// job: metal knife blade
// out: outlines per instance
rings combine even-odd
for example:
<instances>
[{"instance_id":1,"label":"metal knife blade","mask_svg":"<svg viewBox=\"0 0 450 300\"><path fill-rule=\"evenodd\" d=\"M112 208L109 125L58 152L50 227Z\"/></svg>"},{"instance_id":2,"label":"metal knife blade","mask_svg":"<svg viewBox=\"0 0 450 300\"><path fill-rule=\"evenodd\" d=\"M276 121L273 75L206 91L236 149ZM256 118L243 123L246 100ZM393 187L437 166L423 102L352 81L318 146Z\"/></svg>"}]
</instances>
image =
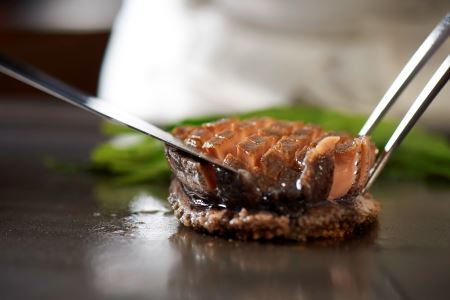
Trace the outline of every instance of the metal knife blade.
<instances>
[{"instance_id":1,"label":"metal knife blade","mask_svg":"<svg viewBox=\"0 0 450 300\"><path fill-rule=\"evenodd\" d=\"M128 127L153 137L167 144L193 156L199 159L213 164L228 171L237 172L235 169L225 165L217 159L205 155L196 149L188 146L178 139L169 133L148 122L126 112L107 101L87 94L56 79L51 76L28 65L14 60L4 55L0 54L0 72L10 76L66 102L76 106L107 119L118 122Z\"/></svg>"}]
</instances>

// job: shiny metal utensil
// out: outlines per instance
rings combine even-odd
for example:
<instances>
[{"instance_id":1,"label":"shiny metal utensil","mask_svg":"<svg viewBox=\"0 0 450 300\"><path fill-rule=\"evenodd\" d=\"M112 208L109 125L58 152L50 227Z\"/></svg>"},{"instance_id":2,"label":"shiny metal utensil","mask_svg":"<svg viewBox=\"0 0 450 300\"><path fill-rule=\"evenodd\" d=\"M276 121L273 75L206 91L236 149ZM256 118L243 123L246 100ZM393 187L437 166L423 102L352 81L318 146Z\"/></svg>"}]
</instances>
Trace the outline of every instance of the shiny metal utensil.
<instances>
[{"instance_id":1,"label":"shiny metal utensil","mask_svg":"<svg viewBox=\"0 0 450 300\"><path fill-rule=\"evenodd\" d=\"M202 160L213 164L229 171L236 172L236 170L228 166L222 164L219 160L205 155L197 150L186 145L180 140L176 138L169 133L133 115L129 114L118 108L108 101L92 96L86 94L46 74L38 70L0 54L0 72L5 74L67 102L107 119L116 121L131 128L153 137L167 144Z\"/></svg>"},{"instance_id":2,"label":"shiny metal utensil","mask_svg":"<svg viewBox=\"0 0 450 300\"><path fill-rule=\"evenodd\" d=\"M443 19L428 36L404 67L394 81L371 114L359 133L362 136L370 134L375 127L414 77L426 63L429 59L446 40L450 33L450 12ZM367 184L365 190L367 191L376 179L386 164L392 153L400 144L424 112L429 105L448 81L450 76L450 54L433 75L407 112L380 154L379 155L372 170Z\"/></svg>"}]
</instances>

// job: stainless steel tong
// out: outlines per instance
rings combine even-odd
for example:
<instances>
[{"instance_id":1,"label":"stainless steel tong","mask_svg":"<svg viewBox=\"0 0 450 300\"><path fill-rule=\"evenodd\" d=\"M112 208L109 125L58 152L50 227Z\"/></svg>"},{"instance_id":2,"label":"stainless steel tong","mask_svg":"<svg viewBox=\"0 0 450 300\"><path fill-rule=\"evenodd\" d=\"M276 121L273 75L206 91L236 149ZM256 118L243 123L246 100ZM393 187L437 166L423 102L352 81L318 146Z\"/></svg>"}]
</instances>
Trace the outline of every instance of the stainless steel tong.
<instances>
[{"instance_id":1,"label":"stainless steel tong","mask_svg":"<svg viewBox=\"0 0 450 300\"><path fill-rule=\"evenodd\" d=\"M116 121L162 141L184 152L222 168L234 172L236 170L211 157L205 155L196 149L189 147L169 133L116 107L109 102L86 94L46 74L31 67L13 60L0 54L0 71L10 76L45 92L67 102L108 119ZM450 12L429 35L411 58L394 81L373 111L359 133L362 136L370 134L375 127L394 103L413 78L421 69L429 59L446 40L450 31ZM408 111L378 157L372 170L365 191L370 187L386 164L393 150L398 146L449 79L450 73L450 54L431 78Z\"/></svg>"},{"instance_id":2,"label":"stainless steel tong","mask_svg":"<svg viewBox=\"0 0 450 300\"><path fill-rule=\"evenodd\" d=\"M401 71L375 108L363 126L359 133L360 136L369 135L415 76L432 56L448 38L450 31L450 13L448 13L429 35L416 51ZM379 155L371 172L365 191L367 191L376 179L386 164L392 153L400 144L430 104L448 81L450 76L450 56L449 54L432 76L409 109Z\"/></svg>"}]
</instances>

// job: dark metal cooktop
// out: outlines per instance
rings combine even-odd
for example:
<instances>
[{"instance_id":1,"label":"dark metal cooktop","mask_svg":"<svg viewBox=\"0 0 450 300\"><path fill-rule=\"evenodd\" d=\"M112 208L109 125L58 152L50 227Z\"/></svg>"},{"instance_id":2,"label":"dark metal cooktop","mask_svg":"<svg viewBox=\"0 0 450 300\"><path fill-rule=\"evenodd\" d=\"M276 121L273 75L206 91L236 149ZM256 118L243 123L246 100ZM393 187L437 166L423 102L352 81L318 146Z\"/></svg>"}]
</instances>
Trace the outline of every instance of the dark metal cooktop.
<instances>
[{"instance_id":1,"label":"dark metal cooktop","mask_svg":"<svg viewBox=\"0 0 450 300\"><path fill-rule=\"evenodd\" d=\"M87 161L90 149L102 139L97 132L98 122L96 118L67 105L51 102L0 102L0 287L2 299L107 299L111 298L144 299L442 299L450 299L450 188L446 186L433 186L415 182L379 182L372 190L383 206L378 227L350 241L341 244L325 243L306 244L237 242L196 233L180 226L168 209L165 200L167 190L166 186L117 187L80 173L68 174L46 168L41 163L47 154L66 161L78 163Z\"/></svg>"}]
</instances>

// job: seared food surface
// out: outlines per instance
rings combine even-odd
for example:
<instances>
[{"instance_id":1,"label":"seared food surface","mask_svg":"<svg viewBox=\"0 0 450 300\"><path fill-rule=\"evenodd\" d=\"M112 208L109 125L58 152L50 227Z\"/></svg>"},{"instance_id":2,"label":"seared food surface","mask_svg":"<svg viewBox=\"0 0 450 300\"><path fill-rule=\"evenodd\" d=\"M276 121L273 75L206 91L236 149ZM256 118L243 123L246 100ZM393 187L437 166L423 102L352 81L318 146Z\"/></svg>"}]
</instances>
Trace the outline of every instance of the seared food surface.
<instances>
[{"instance_id":1,"label":"seared food surface","mask_svg":"<svg viewBox=\"0 0 450 300\"><path fill-rule=\"evenodd\" d=\"M230 213L243 212L255 215L267 213L283 218L287 220L307 215L310 210L331 205L352 206L360 195L368 179L369 171L374 163L376 149L369 137L354 137L345 133L328 132L315 125L300 122L282 121L266 118L247 120L225 119L199 126L186 126L174 128L173 134L187 144L209 155L238 170L237 174L198 160L167 146L166 153L170 166L174 173L177 188L172 188L172 199L185 199L182 203L189 206L182 211L218 211Z\"/></svg>"},{"instance_id":2,"label":"seared food surface","mask_svg":"<svg viewBox=\"0 0 450 300\"><path fill-rule=\"evenodd\" d=\"M326 205L311 207L303 214L296 216L279 214L268 211L249 211L244 208L237 211L233 210L217 208L203 209L199 210L192 206L190 197L185 193L179 181L175 179L171 182L169 201L174 211L175 215L183 225L205 232L230 238L245 240L259 240L284 239L300 241L305 241L315 239L333 239L340 240L351 236L357 232L375 226L380 207L379 203L371 198L370 194L357 196L351 203L345 203L331 202Z\"/></svg>"}]
</instances>

